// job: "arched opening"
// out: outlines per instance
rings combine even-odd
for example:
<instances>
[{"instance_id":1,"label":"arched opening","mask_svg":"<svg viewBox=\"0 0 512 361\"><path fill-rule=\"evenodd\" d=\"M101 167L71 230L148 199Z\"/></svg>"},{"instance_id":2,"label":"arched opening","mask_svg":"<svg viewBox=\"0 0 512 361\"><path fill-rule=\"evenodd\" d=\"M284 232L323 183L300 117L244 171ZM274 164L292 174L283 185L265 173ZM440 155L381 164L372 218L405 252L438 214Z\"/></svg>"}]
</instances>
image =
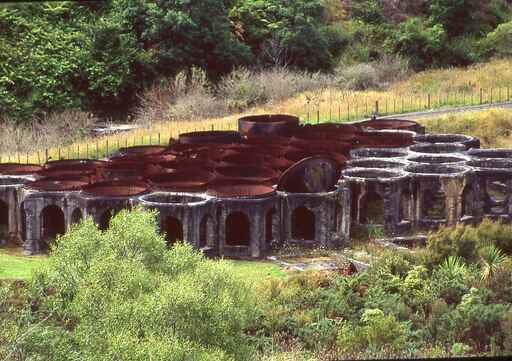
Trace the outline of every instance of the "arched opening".
<instances>
[{"instance_id":1,"label":"arched opening","mask_svg":"<svg viewBox=\"0 0 512 361\"><path fill-rule=\"evenodd\" d=\"M111 219L120 211L118 210L113 209L109 209L105 211L104 211L100 217L99 220L98 224L98 228L103 231L105 231L109 228Z\"/></svg>"},{"instance_id":2,"label":"arched opening","mask_svg":"<svg viewBox=\"0 0 512 361\"><path fill-rule=\"evenodd\" d=\"M410 221L412 217L411 216L411 209L412 201L411 194L409 190L405 190L401 193L400 202L400 216L402 221Z\"/></svg>"},{"instance_id":3,"label":"arched opening","mask_svg":"<svg viewBox=\"0 0 512 361\"><path fill-rule=\"evenodd\" d=\"M212 242L213 228L213 223L211 218L209 215L205 215L202 219L200 225L200 240L199 247L202 248L209 246L212 246Z\"/></svg>"},{"instance_id":4,"label":"arched opening","mask_svg":"<svg viewBox=\"0 0 512 361\"><path fill-rule=\"evenodd\" d=\"M370 188L360 201L360 223L365 224L375 224L380 225L384 224L384 202L381 196L374 190Z\"/></svg>"},{"instance_id":5,"label":"arched opening","mask_svg":"<svg viewBox=\"0 0 512 361\"><path fill-rule=\"evenodd\" d=\"M423 195L423 202L424 216L429 219L436 220L442 220L446 218L446 212L445 195L443 191L439 188L434 190L427 190Z\"/></svg>"},{"instance_id":6,"label":"arched opening","mask_svg":"<svg viewBox=\"0 0 512 361\"><path fill-rule=\"evenodd\" d=\"M505 213L507 202L508 204L508 196L506 180L498 178L492 177L486 179L485 186L485 190L487 198L487 212L491 214L498 214Z\"/></svg>"},{"instance_id":7,"label":"arched opening","mask_svg":"<svg viewBox=\"0 0 512 361\"><path fill-rule=\"evenodd\" d=\"M165 234L165 239L168 247L172 247L177 240L183 240L183 228L182 224L180 220L171 216L167 216L164 220L162 229Z\"/></svg>"},{"instance_id":8,"label":"arched opening","mask_svg":"<svg viewBox=\"0 0 512 361\"><path fill-rule=\"evenodd\" d=\"M59 235L63 235L65 232L65 220L63 211L59 207L55 205L51 205L44 208L41 214L42 222L42 240L40 244L41 251L47 251L50 245L55 238Z\"/></svg>"},{"instance_id":9,"label":"arched opening","mask_svg":"<svg viewBox=\"0 0 512 361\"><path fill-rule=\"evenodd\" d=\"M9 235L9 211L8 206L5 202L0 200L0 240L7 240Z\"/></svg>"},{"instance_id":10,"label":"arched opening","mask_svg":"<svg viewBox=\"0 0 512 361\"><path fill-rule=\"evenodd\" d=\"M74 210L71 215L71 224L75 224L79 223L82 219L83 218L82 211L78 208L74 209Z\"/></svg>"},{"instance_id":11,"label":"arched opening","mask_svg":"<svg viewBox=\"0 0 512 361\"><path fill-rule=\"evenodd\" d=\"M292 214L292 238L298 240L315 240L315 214L307 208L302 206L295 209Z\"/></svg>"},{"instance_id":12,"label":"arched opening","mask_svg":"<svg viewBox=\"0 0 512 361\"><path fill-rule=\"evenodd\" d=\"M265 218L265 240L269 246L270 244L271 246L272 241L274 241L274 232L273 232L275 220L277 213L276 209L274 207L268 211L267 212Z\"/></svg>"},{"instance_id":13,"label":"arched opening","mask_svg":"<svg viewBox=\"0 0 512 361\"><path fill-rule=\"evenodd\" d=\"M229 215L226 219L226 224L225 229L226 245L233 246L250 246L250 225L248 217L244 213L240 212L234 212Z\"/></svg>"},{"instance_id":14,"label":"arched opening","mask_svg":"<svg viewBox=\"0 0 512 361\"><path fill-rule=\"evenodd\" d=\"M473 215L473 205L474 199L472 190L470 186L466 186L463 191L462 196L462 216L469 216Z\"/></svg>"}]
</instances>

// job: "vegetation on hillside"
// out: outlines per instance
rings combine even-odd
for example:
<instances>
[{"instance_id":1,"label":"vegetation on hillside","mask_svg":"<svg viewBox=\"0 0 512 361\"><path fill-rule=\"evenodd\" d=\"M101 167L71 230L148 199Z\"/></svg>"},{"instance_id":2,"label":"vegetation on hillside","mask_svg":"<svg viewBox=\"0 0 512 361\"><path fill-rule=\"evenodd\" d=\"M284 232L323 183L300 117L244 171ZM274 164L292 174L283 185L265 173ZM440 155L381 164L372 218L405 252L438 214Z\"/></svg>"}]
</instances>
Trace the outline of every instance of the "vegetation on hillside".
<instances>
[{"instance_id":1,"label":"vegetation on hillside","mask_svg":"<svg viewBox=\"0 0 512 361\"><path fill-rule=\"evenodd\" d=\"M482 147L487 148L510 148L512 145L512 138L509 136L512 128L512 109L490 109L486 110L475 111L432 117L425 119L421 119L419 122L426 126L428 132L435 133L458 134L464 134L478 137L481 141Z\"/></svg>"},{"instance_id":2,"label":"vegetation on hillside","mask_svg":"<svg viewBox=\"0 0 512 361\"><path fill-rule=\"evenodd\" d=\"M154 1L114 0L91 2L87 1L5 4L0 7L0 106L2 116L20 121L42 116L72 108L79 108L101 116L116 117L134 109L138 102L138 94L165 79L172 79L183 71L189 80L193 68L199 68L206 73L216 92L219 80L234 69L242 66L254 69L282 66L301 71L333 73L338 66L341 78L350 77L354 71L362 76L355 85L371 86L375 80L375 68L370 64L397 56L405 59L414 70L457 65L465 65L509 54L511 7L510 1L448 0L425 1L351 0L246 0ZM348 70L343 69L354 64L355 68Z\"/></svg>"},{"instance_id":3,"label":"vegetation on hillside","mask_svg":"<svg viewBox=\"0 0 512 361\"><path fill-rule=\"evenodd\" d=\"M107 231L99 231L89 218L57 241L47 265L24 283L4 281L0 286L0 357L12 360L42 359L57 360L85 359L108 360L115 358L126 360L336 360L346 358L431 357L473 355L510 355L512 351L512 264L510 260L510 226L486 220L480 225L443 228L429 236L427 248L404 251L374 248L374 259L369 269L352 276L344 276L331 272L310 271L258 280L255 288L238 276L232 265L222 261L206 260L188 246L179 244L170 249L156 232L154 213L137 209L118 213Z\"/></svg>"}]
</instances>

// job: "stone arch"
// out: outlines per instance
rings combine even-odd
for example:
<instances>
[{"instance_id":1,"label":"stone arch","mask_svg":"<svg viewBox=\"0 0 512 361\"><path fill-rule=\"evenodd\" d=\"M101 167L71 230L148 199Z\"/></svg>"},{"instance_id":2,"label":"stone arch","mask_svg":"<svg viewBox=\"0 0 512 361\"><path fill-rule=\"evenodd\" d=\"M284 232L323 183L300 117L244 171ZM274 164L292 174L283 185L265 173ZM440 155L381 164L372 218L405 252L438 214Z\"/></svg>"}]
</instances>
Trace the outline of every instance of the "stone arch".
<instances>
[{"instance_id":1,"label":"stone arch","mask_svg":"<svg viewBox=\"0 0 512 361\"><path fill-rule=\"evenodd\" d=\"M226 217L225 232L225 239L226 245L231 246L250 246L250 223L247 215L242 212L233 212Z\"/></svg>"},{"instance_id":2,"label":"stone arch","mask_svg":"<svg viewBox=\"0 0 512 361\"><path fill-rule=\"evenodd\" d=\"M202 219L200 225L200 231L199 248L203 248L208 246L212 246L213 240L213 222L212 218L208 215L204 215Z\"/></svg>"},{"instance_id":3,"label":"stone arch","mask_svg":"<svg viewBox=\"0 0 512 361\"><path fill-rule=\"evenodd\" d=\"M267 244L273 243L271 242L274 241L274 227L275 219L277 215L277 211L275 207L273 207L267 211L265 215L265 240Z\"/></svg>"},{"instance_id":4,"label":"stone arch","mask_svg":"<svg viewBox=\"0 0 512 361\"><path fill-rule=\"evenodd\" d=\"M423 201L423 213L425 218L436 220L441 220L446 219L446 196L442 189L440 187L433 189L425 190L422 197Z\"/></svg>"},{"instance_id":5,"label":"stone arch","mask_svg":"<svg viewBox=\"0 0 512 361\"><path fill-rule=\"evenodd\" d=\"M59 235L63 235L66 229L65 222L65 218L64 213L61 208L55 205L49 205L42 210L41 215L42 236L40 245L41 251L47 251L50 245L55 238Z\"/></svg>"},{"instance_id":6,"label":"stone arch","mask_svg":"<svg viewBox=\"0 0 512 361\"><path fill-rule=\"evenodd\" d=\"M163 219L162 226L162 230L165 234L165 239L168 247L172 247L177 241L183 241L183 227L182 223L178 218L171 216L167 216Z\"/></svg>"},{"instance_id":7,"label":"stone arch","mask_svg":"<svg viewBox=\"0 0 512 361\"><path fill-rule=\"evenodd\" d=\"M313 212L304 206L302 206L295 209L292 214L292 238L299 240L314 240L316 231L315 227L316 225L316 218L314 212Z\"/></svg>"},{"instance_id":8,"label":"stone arch","mask_svg":"<svg viewBox=\"0 0 512 361\"><path fill-rule=\"evenodd\" d=\"M0 240L7 240L9 235L9 208L7 203L1 200L0 201Z\"/></svg>"},{"instance_id":9,"label":"stone arch","mask_svg":"<svg viewBox=\"0 0 512 361\"><path fill-rule=\"evenodd\" d=\"M369 189L363 196L360 200L360 224L377 224L381 225L384 224L384 202L382 197L373 189Z\"/></svg>"},{"instance_id":10,"label":"stone arch","mask_svg":"<svg viewBox=\"0 0 512 361\"><path fill-rule=\"evenodd\" d=\"M75 208L72 213L71 216L71 224L75 224L80 223L83 218L83 216L82 212L80 208Z\"/></svg>"}]
</instances>

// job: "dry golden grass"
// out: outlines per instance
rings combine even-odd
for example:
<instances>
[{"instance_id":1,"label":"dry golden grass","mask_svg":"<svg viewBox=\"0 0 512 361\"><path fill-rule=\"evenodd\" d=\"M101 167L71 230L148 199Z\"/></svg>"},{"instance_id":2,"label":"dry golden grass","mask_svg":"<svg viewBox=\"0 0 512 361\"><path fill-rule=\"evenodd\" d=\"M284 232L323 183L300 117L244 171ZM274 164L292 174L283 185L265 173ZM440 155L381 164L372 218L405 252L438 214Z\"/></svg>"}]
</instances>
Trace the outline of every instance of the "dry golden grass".
<instances>
[{"instance_id":1,"label":"dry golden grass","mask_svg":"<svg viewBox=\"0 0 512 361\"><path fill-rule=\"evenodd\" d=\"M283 113L296 114L303 122L343 121L361 119L374 113L378 102L379 114L397 113L449 106L497 102L512 99L512 59L504 59L465 68L426 71L414 75L408 79L391 85L387 90L351 91L334 88L321 88L315 91L308 91L286 100L252 108L244 112L224 117L218 117L182 120L156 119L145 123L144 127L125 133L106 136L93 139L86 138L60 148L54 147L48 150L48 157L52 159L86 157L102 157L120 147L127 145L154 144L166 144L171 137L176 138L180 133L203 130L232 130L237 128L237 118L246 114ZM0 161L15 160L19 157L22 162L44 162L46 158L45 149L41 148L28 154L14 155L1 154ZM490 112L486 119L493 117L495 113ZM470 117L466 117L467 122L471 121Z\"/></svg>"},{"instance_id":2,"label":"dry golden grass","mask_svg":"<svg viewBox=\"0 0 512 361\"><path fill-rule=\"evenodd\" d=\"M426 126L428 132L439 133L447 133L451 134L455 133L471 135L480 138L483 147L488 148L494 147L499 148L503 148L512 147L512 109L501 109L496 108L487 110L466 112L429 118L419 121Z\"/></svg>"}]
</instances>

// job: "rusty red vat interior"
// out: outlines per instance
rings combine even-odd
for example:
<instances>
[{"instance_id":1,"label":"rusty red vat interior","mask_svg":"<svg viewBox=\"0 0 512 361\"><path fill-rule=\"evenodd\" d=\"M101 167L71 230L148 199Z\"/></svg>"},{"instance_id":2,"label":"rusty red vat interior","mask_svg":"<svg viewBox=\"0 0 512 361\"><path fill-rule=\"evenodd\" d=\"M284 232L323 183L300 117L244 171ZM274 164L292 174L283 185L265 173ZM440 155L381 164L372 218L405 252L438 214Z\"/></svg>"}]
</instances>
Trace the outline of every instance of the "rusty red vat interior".
<instances>
[{"instance_id":1,"label":"rusty red vat interior","mask_svg":"<svg viewBox=\"0 0 512 361\"><path fill-rule=\"evenodd\" d=\"M100 182L88 185L83 188L83 192L89 195L103 197L127 197L139 195L146 193L150 190L149 185L145 182L138 181L120 180L116 180L112 181L108 181Z\"/></svg>"},{"instance_id":2,"label":"rusty red vat interior","mask_svg":"<svg viewBox=\"0 0 512 361\"><path fill-rule=\"evenodd\" d=\"M253 198L268 197L275 193L275 191L271 185L271 184L263 182L253 181L241 178L233 178L231 179L217 179L209 183L207 193L210 195L223 198L235 198L244 197Z\"/></svg>"},{"instance_id":3,"label":"rusty red vat interior","mask_svg":"<svg viewBox=\"0 0 512 361\"><path fill-rule=\"evenodd\" d=\"M210 172L198 170L188 170L179 172L172 173L168 173L156 175L148 179L153 188L157 190L175 191L186 192L198 192L205 191L209 182L213 179L214 175Z\"/></svg>"},{"instance_id":4,"label":"rusty red vat interior","mask_svg":"<svg viewBox=\"0 0 512 361\"><path fill-rule=\"evenodd\" d=\"M76 177L56 178L45 178L38 180L26 183L26 186L32 189L43 191L77 191L83 189L85 186L90 185L90 179L87 177L74 176Z\"/></svg>"},{"instance_id":5,"label":"rusty red vat interior","mask_svg":"<svg viewBox=\"0 0 512 361\"><path fill-rule=\"evenodd\" d=\"M367 127L375 129L386 129L407 130L412 130L416 129L422 125L414 121L401 119L371 119L373 120L364 121L358 124L363 127Z\"/></svg>"},{"instance_id":6,"label":"rusty red vat interior","mask_svg":"<svg viewBox=\"0 0 512 361\"><path fill-rule=\"evenodd\" d=\"M30 175L38 172L44 168L40 165L34 164L28 164L8 163L0 163L0 174L5 175Z\"/></svg>"}]
</instances>

